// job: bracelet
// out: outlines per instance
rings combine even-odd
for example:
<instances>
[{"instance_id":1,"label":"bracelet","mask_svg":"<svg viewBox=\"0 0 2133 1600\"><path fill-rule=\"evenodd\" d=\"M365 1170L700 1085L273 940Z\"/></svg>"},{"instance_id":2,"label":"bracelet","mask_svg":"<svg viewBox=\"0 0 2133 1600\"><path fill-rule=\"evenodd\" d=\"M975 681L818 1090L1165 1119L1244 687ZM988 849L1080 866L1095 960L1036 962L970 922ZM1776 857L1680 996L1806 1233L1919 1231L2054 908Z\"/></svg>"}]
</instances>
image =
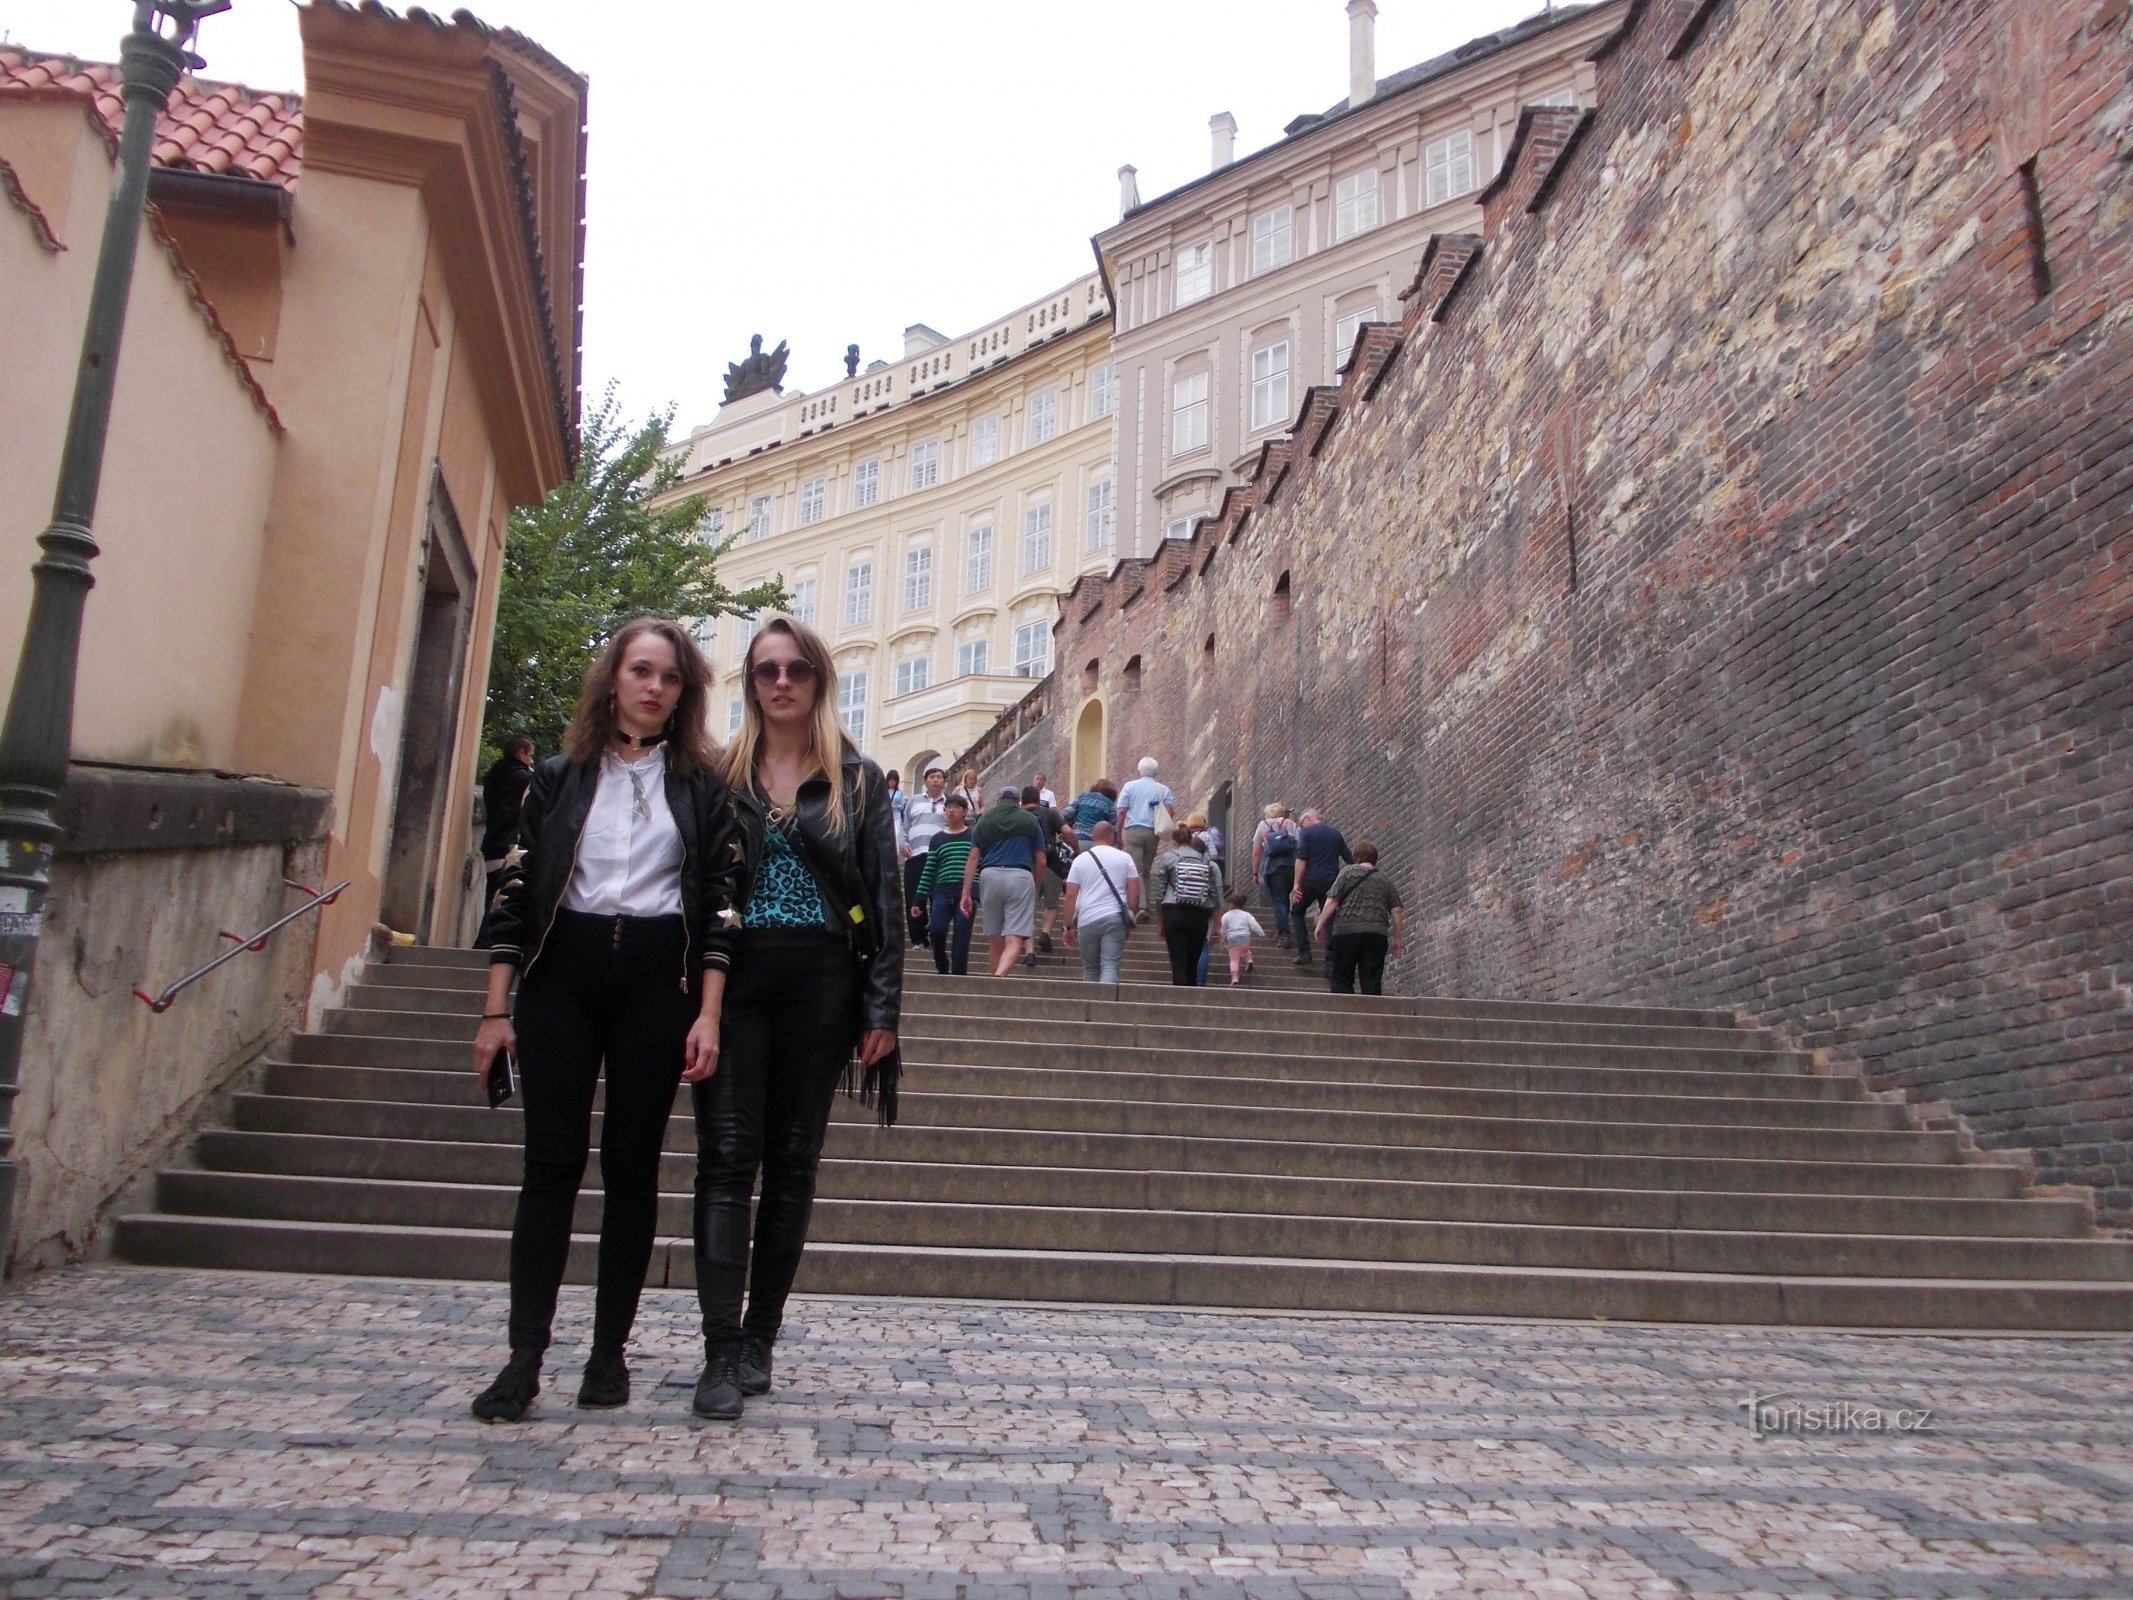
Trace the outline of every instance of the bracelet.
<instances>
[{"instance_id":1,"label":"bracelet","mask_svg":"<svg viewBox=\"0 0 2133 1600\"><path fill-rule=\"evenodd\" d=\"M500 1013L484 1013L481 1020L510 1020L513 1015L509 1011Z\"/></svg>"}]
</instances>

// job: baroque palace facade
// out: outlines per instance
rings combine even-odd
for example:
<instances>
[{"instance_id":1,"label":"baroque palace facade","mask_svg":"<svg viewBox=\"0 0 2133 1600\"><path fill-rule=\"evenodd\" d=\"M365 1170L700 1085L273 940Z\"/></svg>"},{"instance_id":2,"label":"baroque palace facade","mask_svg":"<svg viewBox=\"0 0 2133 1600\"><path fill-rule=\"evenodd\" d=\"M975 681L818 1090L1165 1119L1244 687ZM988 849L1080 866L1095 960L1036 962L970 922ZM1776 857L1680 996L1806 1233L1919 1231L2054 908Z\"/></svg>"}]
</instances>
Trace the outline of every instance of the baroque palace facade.
<instances>
[{"instance_id":1,"label":"baroque palace facade","mask_svg":"<svg viewBox=\"0 0 2133 1600\"><path fill-rule=\"evenodd\" d=\"M1095 274L954 339L917 324L908 330L903 360L877 363L834 386L791 397L771 387L724 404L713 422L672 447L684 474L671 496L707 495L706 538L738 534L720 575L735 588L778 577L792 595L792 612L830 640L840 678L840 712L864 751L908 774L964 750L1050 671L1057 598L1080 574L1110 569L1114 536L1111 426L1118 398L1109 351L1110 304ZM741 721L740 671L756 622L725 617L699 629L718 677L713 730L723 738Z\"/></svg>"}]
</instances>

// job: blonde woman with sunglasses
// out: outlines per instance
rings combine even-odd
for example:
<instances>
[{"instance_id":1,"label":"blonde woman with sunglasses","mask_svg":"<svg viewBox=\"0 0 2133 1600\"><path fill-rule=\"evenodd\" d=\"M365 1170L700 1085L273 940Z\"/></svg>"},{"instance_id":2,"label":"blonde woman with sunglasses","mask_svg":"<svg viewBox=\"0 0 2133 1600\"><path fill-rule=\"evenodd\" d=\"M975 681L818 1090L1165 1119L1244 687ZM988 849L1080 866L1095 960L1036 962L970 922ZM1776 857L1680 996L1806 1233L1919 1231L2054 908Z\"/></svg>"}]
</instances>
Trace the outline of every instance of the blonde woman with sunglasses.
<instances>
[{"instance_id":1,"label":"blonde woman with sunglasses","mask_svg":"<svg viewBox=\"0 0 2133 1600\"><path fill-rule=\"evenodd\" d=\"M880 1087L883 1121L893 1120L903 953L902 877L888 791L880 768L860 755L836 715L836 674L824 639L804 624L777 617L754 637L745 662L743 724L722 758L741 844L741 912L719 941L730 966L718 1055L683 1074L693 1084L698 1143L695 1207L695 1267L707 1358L692 1404L697 1414L716 1420L737 1420L745 1398L770 1389L773 1349L806 1239L821 1149L837 1084L854 1053ZM751 1260L750 1198L760 1172L762 1193L755 1207Z\"/></svg>"}]
</instances>

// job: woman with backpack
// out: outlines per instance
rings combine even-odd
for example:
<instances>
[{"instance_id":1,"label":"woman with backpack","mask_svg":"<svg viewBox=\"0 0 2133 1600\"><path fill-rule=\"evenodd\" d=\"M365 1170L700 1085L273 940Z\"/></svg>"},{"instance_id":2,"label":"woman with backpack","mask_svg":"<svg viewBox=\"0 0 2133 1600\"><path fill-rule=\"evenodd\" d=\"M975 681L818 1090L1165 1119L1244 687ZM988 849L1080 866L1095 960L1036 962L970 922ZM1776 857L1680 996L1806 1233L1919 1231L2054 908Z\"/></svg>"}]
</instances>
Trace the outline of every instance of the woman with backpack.
<instances>
[{"instance_id":1,"label":"woman with backpack","mask_svg":"<svg viewBox=\"0 0 2133 1600\"><path fill-rule=\"evenodd\" d=\"M1267 805L1253 838L1253 874L1264 886L1271 902L1277 945L1286 949L1291 943L1289 903L1292 890L1298 833L1295 823L1290 820L1286 803L1278 800Z\"/></svg>"},{"instance_id":2,"label":"woman with backpack","mask_svg":"<svg viewBox=\"0 0 2133 1600\"><path fill-rule=\"evenodd\" d=\"M1221 873L1189 826L1179 825L1171 832L1172 847L1154 862L1151 872L1151 897L1157 902L1159 922L1169 955L1173 986L1195 986L1199 980L1201 957L1207 946L1215 912L1222 904L1224 891Z\"/></svg>"}]
</instances>

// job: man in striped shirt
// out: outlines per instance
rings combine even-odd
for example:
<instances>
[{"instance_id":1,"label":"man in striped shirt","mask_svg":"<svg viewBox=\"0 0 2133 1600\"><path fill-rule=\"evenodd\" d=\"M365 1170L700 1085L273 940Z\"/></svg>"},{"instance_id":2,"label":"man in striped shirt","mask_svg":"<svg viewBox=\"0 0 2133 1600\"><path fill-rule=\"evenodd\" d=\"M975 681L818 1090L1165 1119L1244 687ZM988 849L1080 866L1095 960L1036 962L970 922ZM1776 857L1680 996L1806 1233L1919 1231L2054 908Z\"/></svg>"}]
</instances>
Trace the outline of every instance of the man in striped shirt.
<instances>
[{"instance_id":1,"label":"man in striped shirt","mask_svg":"<svg viewBox=\"0 0 2133 1600\"><path fill-rule=\"evenodd\" d=\"M973 918L961 905L962 887L972 843L966 824L967 806L960 794L945 798L946 825L930 837L917 883L918 902L930 909L927 925L937 971L944 974L966 975Z\"/></svg>"}]
</instances>

